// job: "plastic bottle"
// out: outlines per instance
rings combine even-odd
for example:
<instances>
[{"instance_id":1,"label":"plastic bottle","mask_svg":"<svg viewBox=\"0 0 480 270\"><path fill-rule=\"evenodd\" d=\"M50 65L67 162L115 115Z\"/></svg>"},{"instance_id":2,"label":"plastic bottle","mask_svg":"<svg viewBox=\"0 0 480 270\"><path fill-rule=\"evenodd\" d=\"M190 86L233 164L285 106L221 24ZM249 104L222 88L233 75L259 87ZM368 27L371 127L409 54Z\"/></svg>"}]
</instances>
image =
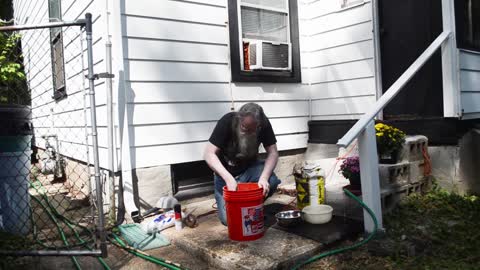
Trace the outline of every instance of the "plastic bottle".
<instances>
[{"instance_id":1,"label":"plastic bottle","mask_svg":"<svg viewBox=\"0 0 480 270\"><path fill-rule=\"evenodd\" d=\"M183 228L182 217L181 206L180 204L176 204L174 205L175 219L175 227L177 231L182 230Z\"/></svg>"}]
</instances>

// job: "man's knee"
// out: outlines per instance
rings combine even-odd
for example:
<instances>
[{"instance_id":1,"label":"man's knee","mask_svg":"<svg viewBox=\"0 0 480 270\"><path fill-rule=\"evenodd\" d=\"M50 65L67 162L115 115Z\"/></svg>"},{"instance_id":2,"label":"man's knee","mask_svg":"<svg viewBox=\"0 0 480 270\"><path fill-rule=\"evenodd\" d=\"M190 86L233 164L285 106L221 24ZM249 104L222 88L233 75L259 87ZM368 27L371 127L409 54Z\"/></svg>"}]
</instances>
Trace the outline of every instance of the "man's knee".
<instances>
[{"instance_id":1,"label":"man's knee","mask_svg":"<svg viewBox=\"0 0 480 270\"><path fill-rule=\"evenodd\" d=\"M274 174L276 173L272 173L272 174L269 179L269 183L270 187L274 187L276 188L281 182L281 180Z\"/></svg>"}]
</instances>

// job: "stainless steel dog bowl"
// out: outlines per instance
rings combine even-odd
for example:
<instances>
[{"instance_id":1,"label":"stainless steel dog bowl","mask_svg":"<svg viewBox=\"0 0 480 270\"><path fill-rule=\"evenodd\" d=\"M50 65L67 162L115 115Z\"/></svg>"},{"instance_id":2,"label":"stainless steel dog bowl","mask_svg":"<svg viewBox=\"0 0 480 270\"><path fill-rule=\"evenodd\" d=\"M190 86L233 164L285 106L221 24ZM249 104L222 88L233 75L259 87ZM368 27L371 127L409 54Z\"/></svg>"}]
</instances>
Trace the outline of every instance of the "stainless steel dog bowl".
<instances>
[{"instance_id":1,"label":"stainless steel dog bowl","mask_svg":"<svg viewBox=\"0 0 480 270\"><path fill-rule=\"evenodd\" d=\"M302 221L301 212L302 211L296 210L290 210L288 211L283 211L276 214L275 216L279 225L283 227L290 227L294 226L298 224Z\"/></svg>"}]
</instances>

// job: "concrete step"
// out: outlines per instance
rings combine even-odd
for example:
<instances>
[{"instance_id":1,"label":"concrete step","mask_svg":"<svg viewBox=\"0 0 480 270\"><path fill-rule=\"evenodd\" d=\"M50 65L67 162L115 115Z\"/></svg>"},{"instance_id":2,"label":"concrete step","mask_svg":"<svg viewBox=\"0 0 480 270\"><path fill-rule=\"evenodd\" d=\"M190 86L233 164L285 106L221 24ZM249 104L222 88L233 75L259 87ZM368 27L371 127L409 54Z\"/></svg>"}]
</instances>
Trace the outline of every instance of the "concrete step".
<instances>
[{"instance_id":1,"label":"concrete step","mask_svg":"<svg viewBox=\"0 0 480 270\"><path fill-rule=\"evenodd\" d=\"M264 236L259 240L245 242L231 241L228 236L228 228L220 223L215 213L198 218L198 226L194 228L187 227L180 231L170 228L165 230L161 233L169 238L174 246L189 254L194 258L203 262L202 268L219 269L290 269L297 264L323 251L326 244L335 242L351 236L345 226L329 226L323 227L317 232L326 237L316 241L281 229L277 229L275 224L267 228ZM198 199L187 201L182 201L182 208L187 214L194 210L193 214L198 215L211 212L215 200L210 196L203 199ZM294 197L282 194L275 194L265 202L267 204L277 204L288 205L294 201ZM339 205L331 204L337 212L344 213L345 207L350 208L344 201L338 201ZM267 221L268 227L274 219L271 212L267 214ZM338 191L339 184L338 187L328 186L329 192ZM330 200L335 200L333 195Z\"/></svg>"},{"instance_id":2,"label":"concrete step","mask_svg":"<svg viewBox=\"0 0 480 270\"><path fill-rule=\"evenodd\" d=\"M297 263L314 255L324 246L320 243L279 230L272 228L267 229L264 237L255 241L243 242L233 241L229 240L227 228L220 223L215 215L211 215L204 218L200 219L199 226L193 229L186 228L181 231L175 231L175 229L169 229L162 232L169 237L174 244L196 258L200 258L210 265L214 269L289 269Z\"/></svg>"}]
</instances>

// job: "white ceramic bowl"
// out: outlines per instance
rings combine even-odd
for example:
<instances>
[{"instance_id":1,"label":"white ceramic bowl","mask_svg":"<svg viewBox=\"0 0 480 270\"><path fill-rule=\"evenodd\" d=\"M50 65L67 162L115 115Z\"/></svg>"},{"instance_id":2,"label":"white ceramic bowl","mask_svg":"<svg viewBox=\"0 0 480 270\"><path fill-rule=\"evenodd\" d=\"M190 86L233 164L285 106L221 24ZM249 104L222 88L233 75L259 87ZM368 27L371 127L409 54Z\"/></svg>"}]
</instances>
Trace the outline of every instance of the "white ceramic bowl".
<instances>
[{"instance_id":1,"label":"white ceramic bowl","mask_svg":"<svg viewBox=\"0 0 480 270\"><path fill-rule=\"evenodd\" d=\"M309 223L316 224L321 224L328 223L332 218L333 209L331 206L322 204L324 205L314 205L306 206L302 211L302 216L305 221Z\"/></svg>"}]
</instances>

